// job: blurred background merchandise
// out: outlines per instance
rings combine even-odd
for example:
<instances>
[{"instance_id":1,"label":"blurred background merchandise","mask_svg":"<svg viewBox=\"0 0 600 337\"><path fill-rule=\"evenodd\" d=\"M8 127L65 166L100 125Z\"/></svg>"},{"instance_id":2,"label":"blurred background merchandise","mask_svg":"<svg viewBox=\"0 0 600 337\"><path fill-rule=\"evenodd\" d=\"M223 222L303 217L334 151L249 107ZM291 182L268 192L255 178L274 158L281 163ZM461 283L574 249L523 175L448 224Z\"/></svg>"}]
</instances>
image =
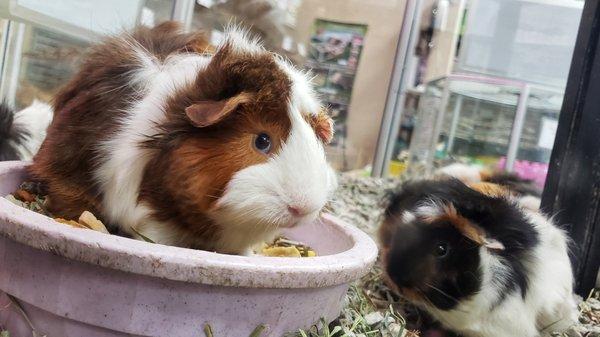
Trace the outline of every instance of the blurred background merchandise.
<instances>
[{"instance_id":1,"label":"blurred background merchandise","mask_svg":"<svg viewBox=\"0 0 600 337\"><path fill-rule=\"evenodd\" d=\"M543 187L547 172L565 87L583 4L580 0L432 0L419 3L414 10L418 28L402 65L414 71L400 90L400 97L393 112L401 117L379 144L374 164L373 173L377 175L399 175L404 168L429 171L436 167L450 162L459 161L515 172L521 176L535 180L539 187Z\"/></svg>"}]
</instances>

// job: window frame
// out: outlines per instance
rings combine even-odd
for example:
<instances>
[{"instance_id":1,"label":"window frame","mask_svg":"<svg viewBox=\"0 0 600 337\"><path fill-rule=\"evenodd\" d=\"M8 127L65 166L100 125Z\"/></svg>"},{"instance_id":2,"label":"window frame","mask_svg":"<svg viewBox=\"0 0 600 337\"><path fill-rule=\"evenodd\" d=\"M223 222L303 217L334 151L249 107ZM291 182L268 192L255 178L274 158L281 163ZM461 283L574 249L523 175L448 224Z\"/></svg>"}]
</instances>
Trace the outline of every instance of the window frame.
<instances>
[{"instance_id":1,"label":"window frame","mask_svg":"<svg viewBox=\"0 0 600 337\"><path fill-rule=\"evenodd\" d=\"M598 271L600 266L600 94L600 10L600 1L585 1L584 7L576 41L553 149L549 165L549 170L542 199L542 209L549 214L554 215L555 222L567 230L573 241L572 258L577 293L585 297L597 284Z\"/></svg>"}]
</instances>

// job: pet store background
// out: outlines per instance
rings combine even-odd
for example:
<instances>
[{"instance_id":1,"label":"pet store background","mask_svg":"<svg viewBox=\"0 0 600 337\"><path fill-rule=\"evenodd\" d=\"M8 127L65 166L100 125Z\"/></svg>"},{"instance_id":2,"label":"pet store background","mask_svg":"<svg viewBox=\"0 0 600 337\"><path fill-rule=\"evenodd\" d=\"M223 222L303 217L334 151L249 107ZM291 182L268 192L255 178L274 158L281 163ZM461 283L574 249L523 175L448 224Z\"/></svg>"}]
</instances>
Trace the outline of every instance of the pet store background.
<instances>
[{"instance_id":1,"label":"pet store background","mask_svg":"<svg viewBox=\"0 0 600 337\"><path fill-rule=\"evenodd\" d=\"M326 153L336 169L380 176L397 176L408 170L427 172L438 166L457 161L512 171L543 186L546 178L584 2L580 0L199 0L56 0L0 0L0 31L0 95L20 109L36 100L49 101L58 88L72 76L87 46L103 34L114 33L137 24L151 25L170 19L181 20L187 29L205 29L213 43L219 42L228 23L237 22L261 37L266 48L286 56L298 66L311 71L317 89L336 121L336 136Z\"/></svg>"}]
</instances>

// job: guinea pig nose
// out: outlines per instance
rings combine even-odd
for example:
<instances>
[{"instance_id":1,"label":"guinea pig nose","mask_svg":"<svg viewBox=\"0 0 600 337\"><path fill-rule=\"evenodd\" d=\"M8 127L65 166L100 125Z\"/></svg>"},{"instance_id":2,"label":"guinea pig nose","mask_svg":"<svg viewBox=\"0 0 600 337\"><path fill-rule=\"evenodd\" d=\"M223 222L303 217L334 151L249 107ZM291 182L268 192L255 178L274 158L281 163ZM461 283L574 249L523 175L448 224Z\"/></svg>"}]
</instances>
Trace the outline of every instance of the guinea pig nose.
<instances>
[{"instance_id":1,"label":"guinea pig nose","mask_svg":"<svg viewBox=\"0 0 600 337\"><path fill-rule=\"evenodd\" d=\"M410 287L414 284L412 275L404 270L399 270L394 263L389 263L386 268L387 273L392 281L398 286L403 287Z\"/></svg>"},{"instance_id":2,"label":"guinea pig nose","mask_svg":"<svg viewBox=\"0 0 600 337\"><path fill-rule=\"evenodd\" d=\"M299 217L305 215L305 210L298 206L288 205L287 210L288 208L289 213L295 217Z\"/></svg>"},{"instance_id":3,"label":"guinea pig nose","mask_svg":"<svg viewBox=\"0 0 600 337\"><path fill-rule=\"evenodd\" d=\"M409 275L403 274L397 275L399 274L394 274L396 275L390 275L390 277L394 283L398 286L403 287L409 287L413 286L413 284L412 280Z\"/></svg>"}]
</instances>

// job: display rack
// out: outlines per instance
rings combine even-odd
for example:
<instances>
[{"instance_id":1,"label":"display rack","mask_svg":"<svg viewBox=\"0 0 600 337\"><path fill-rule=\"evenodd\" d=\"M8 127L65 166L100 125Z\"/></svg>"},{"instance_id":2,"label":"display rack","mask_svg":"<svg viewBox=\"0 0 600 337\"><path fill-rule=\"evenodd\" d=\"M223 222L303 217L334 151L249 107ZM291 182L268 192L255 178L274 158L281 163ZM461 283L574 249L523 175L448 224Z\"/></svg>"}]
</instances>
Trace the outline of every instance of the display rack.
<instances>
[{"instance_id":1,"label":"display rack","mask_svg":"<svg viewBox=\"0 0 600 337\"><path fill-rule=\"evenodd\" d=\"M558 89L529 84L525 82L489 76L468 74L452 74L446 77L433 81L426 85L425 101L430 100L431 104L423 104L419 112L419 122L415 133L420 134L420 140L413 140L411 147L411 161L424 162L427 169L431 170L442 139L444 144L443 153L447 155L459 153L461 144L470 143L472 148L479 148L492 153L478 153L478 155L496 156L503 161L506 171L514 171L518 159L527 161L548 163L551 148L544 148L543 144L552 143L552 139L546 140L540 137L552 138L553 134L542 133L543 119L555 121L558 117L563 93ZM469 110L466 104L477 105ZM468 150L463 150L462 154L469 155ZM488 106L487 112L482 106Z\"/></svg>"}]
</instances>

